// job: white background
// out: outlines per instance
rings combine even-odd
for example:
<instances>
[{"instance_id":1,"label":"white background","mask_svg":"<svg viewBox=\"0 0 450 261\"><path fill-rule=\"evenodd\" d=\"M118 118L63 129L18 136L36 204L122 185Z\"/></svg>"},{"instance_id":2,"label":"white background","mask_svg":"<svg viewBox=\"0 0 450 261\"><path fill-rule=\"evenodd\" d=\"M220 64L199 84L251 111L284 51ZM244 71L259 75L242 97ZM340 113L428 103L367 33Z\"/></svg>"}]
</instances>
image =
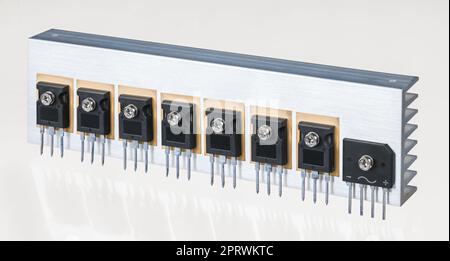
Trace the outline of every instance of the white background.
<instances>
[{"instance_id":1,"label":"white background","mask_svg":"<svg viewBox=\"0 0 450 261\"><path fill-rule=\"evenodd\" d=\"M449 240L449 230L448 89L448 1L386 1L347 0L343 1L139 1L14 1L0 0L0 75L1 79L0 120L1 147L0 154L0 240L70 240L74 239L97 240L159 240L418 240ZM302 203L297 190L287 189L281 199L275 195L255 194L253 182L238 181L238 189L210 187L207 175L194 173L191 183L185 179L165 178L161 166L150 166L151 175L122 171L121 160L108 158L105 167L79 163L79 153L67 152L64 159L39 156L38 146L26 143L27 38L50 28L56 28L228 51L419 76L421 80L411 90L420 94L413 107L419 108L419 113L412 121L420 125L413 137L420 142L413 151L420 158L413 166L420 174L412 181L420 190L402 207L388 207L388 220L381 222L379 205L376 219L346 214L346 198L331 197L329 207L324 206L321 194L317 206L309 200Z\"/></svg>"}]
</instances>

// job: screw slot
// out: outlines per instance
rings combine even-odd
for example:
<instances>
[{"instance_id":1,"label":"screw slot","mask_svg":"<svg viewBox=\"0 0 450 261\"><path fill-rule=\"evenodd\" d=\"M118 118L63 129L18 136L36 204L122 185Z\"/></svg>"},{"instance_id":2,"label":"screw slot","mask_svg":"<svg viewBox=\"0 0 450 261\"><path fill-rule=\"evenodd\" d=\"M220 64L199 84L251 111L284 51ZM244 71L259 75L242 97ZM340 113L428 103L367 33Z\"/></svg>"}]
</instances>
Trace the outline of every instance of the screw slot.
<instances>
[{"instance_id":1,"label":"screw slot","mask_svg":"<svg viewBox=\"0 0 450 261\"><path fill-rule=\"evenodd\" d=\"M176 126L180 122L182 118L180 113L176 111L171 111L167 116L167 122L168 122L170 126Z\"/></svg>"},{"instance_id":2,"label":"screw slot","mask_svg":"<svg viewBox=\"0 0 450 261\"><path fill-rule=\"evenodd\" d=\"M81 105L83 110L86 112L92 112L96 107L96 103L94 99L90 97L88 97L83 100Z\"/></svg>"},{"instance_id":3,"label":"screw slot","mask_svg":"<svg viewBox=\"0 0 450 261\"><path fill-rule=\"evenodd\" d=\"M368 171L373 167L374 163L374 161L372 157L368 155L363 155L358 161L359 168L364 171Z\"/></svg>"},{"instance_id":4,"label":"screw slot","mask_svg":"<svg viewBox=\"0 0 450 261\"><path fill-rule=\"evenodd\" d=\"M215 118L211 123L211 127L213 131L215 134L219 134L223 132L225 128L225 121L221 118Z\"/></svg>"},{"instance_id":5,"label":"screw slot","mask_svg":"<svg viewBox=\"0 0 450 261\"><path fill-rule=\"evenodd\" d=\"M130 104L126 106L125 106L123 111L125 118L130 119L131 119L135 118L138 114L138 109L134 104Z\"/></svg>"},{"instance_id":6,"label":"screw slot","mask_svg":"<svg viewBox=\"0 0 450 261\"><path fill-rule=\"evenodd\" d=\"M320 140L320 139L319 135L315 132L308 132L305 136L305 143L308 147L312 148L317 146L319 144Z\"/></svg>"},{"instance_id":7,"label":"screw slot","mask_svg":"<svg viewBox=\"0 0 450 261\"><path fill-rule=\"evenodd\" d=\"M55 100L55 97L53 93L49 91L45 91L47 92L42 93L40 97L40 101L43 105L48 106L49 106L53 104Z\"/></svg>"},{"instance_id":8,"label":"screw slot","mask_svg":"<svg viewBox=\"0 0 450 261\"><path fill-rule=\"evenodd\" d=\"M272 128L270 126L266 125L263 125L258 128L257 134L260 140L264 141L269 139L271 137L272 133Z\"/></svg>"}]
</instances>

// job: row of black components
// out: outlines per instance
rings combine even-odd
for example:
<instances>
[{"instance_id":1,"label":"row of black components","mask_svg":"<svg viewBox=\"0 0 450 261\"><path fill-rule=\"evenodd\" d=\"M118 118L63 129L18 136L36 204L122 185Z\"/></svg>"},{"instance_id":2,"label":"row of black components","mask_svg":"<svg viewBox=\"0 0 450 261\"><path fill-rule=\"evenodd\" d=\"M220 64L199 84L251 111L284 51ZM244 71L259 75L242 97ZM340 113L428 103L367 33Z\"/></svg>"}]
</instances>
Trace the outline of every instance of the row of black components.
<instances>
[{"instance_id":1,"label":"row of black components","mask_svg":"<svg viewBox=\"0 0 450 261\"><path fill-rule=\"evenodd\" d=\"M81 143L81 161L84 162L84 143L86 134L89 135L89 141L91 145L91 165L94 160L96 136L100 136L101 148L101 161L103 166L105 158L105 150L106 136L110 134L111 130L111 97L109 91L85 88L79 88L77 91L78 98L77 117L77 129L80 133Z\"/></svg>"},{"instance_id":2,"label":"row of black components","mask_svg":"<svg viewBox=\"0 0 450 261\"><path fill-rule=\"evenodd\" d=\"M50 136L50 144L51 156L53 156L53 148L55 131L59 130L60 134L60 154L62 158L64 154L64 129L69 128L70 124L70 87L66 85L47 82L38 82L37 84L38 98L36 104L36 114L37 124L40 125L40 154L43 155L44 135L46 127Z\"/></svg>"},{"instance_id":3,"label":"row of black components","mask_svg":"<svg viewBox=\"0 0 450 261\"><path fill-rule=\"evenodd\" d=\"M288 122L286 118L281 118L262 115L254 115L251 120L252 125L251 146L251 160L255 162L256 186L256 192L259 193L259 185L260 165L264 163L264 170L266 174L267 194L270 195L270 178L273 168L275 168L279 179L279 197L282 193L283 166L288 163L288 144L287 140L288 134Z\"/></svg>"},{"instance_id":4,"label":"row of black components","mask_svg":"<svg viewBox=\"0 0 450 261\"><path fill-rule=\"evenodd\" d=\"M149 143L154 139L153 128L152 97L147 97L123 94L119 96L120 109L119 118L119 138L122 139L123 145L123 166L125 171L127 164L127 144L130 140L133 151L134 165L134 170L137 170L137 153L139 145L141 142L144 152L145 173L148 171L148 157Z\"/></svg>"},{"instance_id":5,"label":"row of black components","mask_svg":"<svg viewBox=\"0 0 450 261\"><path fill-rule=\"evenodd\" d=\"M169 176L169 164L170 152L172 148L176 159L176 177L179 178L180 166L179 159L183 150L185 151L185 155L187 158L187 177L190 181L191 173L191 150L195 148L197 145L196 139L194 118L195 106L193 103L188 103L168 100L164 100L161 105L163 116L161 127L162 145L166 147L165 151L166 157L166 176Z\"/></svg>"},{"instance_id":6,"label":"row of black components","mask_svg":"<svg viewBox=\"0 0 450 261\"><path fill-rule=\"evenodd\" d=\"M330 173L334 171L335 167L334 156L334 134L335 128L334 126L302 121L298 126L300 134L300 137L298 145L298 166L301 171L301 177L302 181L301 186L302 201L305 199L305 181L308 170L310 177L313 181L313 202L316 203L317 197L317 182L320 177L319 175L323 175L325 182L325 204L328 205L329 197L329 193Z\"/></svg>"},{"instance_id":7,"label":"row of black components","mask_svg":"<svg viewBox=\"0 0 450 261\"><path fill-rule=\"evenodd\" d=\"M384 221L386 214L386 207L389 190L393 187L395 180L395 154L387 144L351 139L345 138L343 141L343 181L347 182L348 186L348 212L350 215L352 208L353 184L359 184L360 188L360 215L363 215L363 206L366 186L370 186L371 192L371 217L374 218L375 200L375 190L380 187L383 191L382 202L382 218Z\"/></svg>"},{"instance_id":8,"label":"row of black components","mask_svg":"<svg viewBox=\"0 0 450 261\"><path fill-rule=\"evenodd\" d=\"M363 215L363 205L366 187L369 186L371 191L371 216L374 217L375 191L379 188L383 189L382 208L382 218L385 219L388 193L395 183L395 154L387 144L344 138L343 143L343 179L348 185L348 212L351 213L354 184L360 184L360 215ZM308 174L313 183L313 202L317 200L317 182L322 175L326 183L325 192L325 203L328 204L330 175L335 169L335 126L302 121L298 125L300 136L298 144L298 167L301 171L301 190L302 200L305 200L305 181ZM256 192L259 193L259 178L262 163L266 174L267 192L270 195L270 175L275 168L279 179L279 195L282 195L283 168L288 162L288 119L262 115L254 115L251 119L252 128L251 143L251 160L255 162L256 178ZM218 157L222 186L225 186L225 163L230 159L233 175L233 187L236 188L236 170L237 160L242 154L242 139L243 129L241 125L242 117L241 112L237 111L211 107L206 109L205 114L207 119L206 130L206 153L210 155L211 169L211 186L214 181L215 157ZM169 173L169 156L172 149L176 158L176 175L179 179L180 166L179 158L183 151L187 158L187 176L190 180L191 151L197 147L197 135L195 131L194 113L196 109L195 104L168 100L164 100L161 105L163 116L161 124L162 145L166 147L166 177ZM123 140L124 156L124 170L127 163L127 143L131 142L134 155L134 169L137 170L137 151L140 143L144 148L145 173L148 169L148 153L149 143L154 139L153 124L152 97L147 97L123 94L119 96L120 105L119 122L119 138ZM109 91L85 88L79 88L77 92L78 96L77 119L77 129L81 138L81 162L84 158L84 145L85 135L88 134L91 145L91 164L94 160L94 146L97 135L101 137L102 166L104 164L106 136L111 133L111 97ZM63 146L64 129L70 128L70 86L47 82L38 82L37 123L40 127L41 141L39 152L43 153L44 134L47 128L50 136L51 154L53 156L53 142L55 131L60 130L60 139L61 157L63 157Z\"/></svg>"},{"instance_id":9,"label":"row of black components","mask_svg":"<svg viewBox=\"0 0 450 261\"><path fill-rule=\"evenodd\" d=\"M220 169L221 183L223 188L225 185L225 165L227 161L227 157L230 157L230 161L232 166L233 184L234 189L236 186L236 174L237 158L241 156L242 152L242 137L241 114L240 112L233 110L228 110L216 108L208 108L205 113L207 118L206 137L206 153L210 154L210 161L211 165L210 172L210 184L213 185L214 181L215 158L217 155Z\"/></svg>"}]
</instances>

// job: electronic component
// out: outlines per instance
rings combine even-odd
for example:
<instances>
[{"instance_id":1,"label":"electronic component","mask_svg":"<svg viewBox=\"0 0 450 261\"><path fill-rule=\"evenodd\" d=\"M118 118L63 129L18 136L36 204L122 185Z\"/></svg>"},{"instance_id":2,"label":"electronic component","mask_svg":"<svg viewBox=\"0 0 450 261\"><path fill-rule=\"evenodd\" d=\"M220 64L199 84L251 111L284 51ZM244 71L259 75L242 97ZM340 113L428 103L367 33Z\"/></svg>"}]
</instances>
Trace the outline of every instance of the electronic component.
<instances>
[{"instance_id":1,"label":"electronic component","mask_svg":"<svg viewBox=\"0 0 450 261\"><path fill-rule=\"evenodd\" d=\"M334 159L334 126L321 124L310 122L301 121L298 125L300 133L298 148L298 166L301 170L302 186L301 188L302 192L302 201L305 197L305 188L306 170L310 170L310 176L313 181L313 202L316 203L317 195L317 180L319 179L319 175L323 175L326 183L325 192L325 203L328 204L329 194L330 172L334 171L335 166Z\"/></svg>"},{"instance_id":2,"label":"electronic component","mask_svg":"<svg viewBox=\"0 0 450 261\"><path fill-rule=\"evenodd\" d=\"M264 164L264 170L266 174L267 192L270 196L270 176L273 166L276 166L276 171L279 178L279 194L281 197L282 189L283 165L287 164L288 160L287 131L287 119L269 116L258 115L254 115L251 120L253 128L253 132L251 136L251 158L254 163L255 161L256 186L256 192L259 193L259 180L260 164Z\"/></svg>"},{"instance_id":3,"label":"electronic component","mask_svg":"<svg viewBox=\"0 0 450 261\"><path fill-rule=\"evenodd\" d=\"M352 189L352 184L359 184L360 188L360 215L363 215L364 189L369 185L371 189L371 217L374 217L375 190L378 186L383 189L382 208L382 218L385 219L387 197L390 189L393 188L395 175L395 155L391 148L386 144L345 138L343 141L343 181L347 183L349 188L348 195L348 212L351 213Z\"/></svg>"},{"instance_id":4,"label":"electronic component","mask_svg":"<svg viewBox=\"0 0 450 261\"><path fill-rule=\"evenodd\" d=\"M136 172L137 166L137 154L139 143L142 143L144 150L144 156L145 172L148 172L148 153L149 147L148 143L154 139L153 128L152 97L148 97L123 94L119 96L120 109L119 118L119 136L123 141L123 163L124 169L126 169L127 163L127 144L129 139L131 141L134 158L134 169Z\"/></svg>"},{"instance_id":5,"label":"electronic component","mask_svg":"<svg viewBox=\"0 0 450 261\"><path fill-rule=\"evenodd\" d=\"M213 185L214 179L214 156L219 155L218 162L219 160L222 188L225 184L225 173L224 166L227 160L227 156L231 158L231 163L233 171L233 188L236 188L236 173L237 157L241 156L242 150L241 141L242 137L241 120L241 113L236 111L213 108L208 108L205 112L207 117L206 132L206 153L210 154L211 172L210 171L211 179L211 185Z\"/></svg>"},{"instance_id":6,"label":"electronic component","mask_svg":"<svg viewBox=\"0 0 450 261\"><path fill-rule=\"evenodd\" d=\"M77 92L78 96L77 119L77 129L80 133L81 143L81 161L84 161L84 146L85 134L89 134L89 139L91 146L91 164L93 163L94 159L96 135L100 135L102 144L101 151L101 159L102 165L104 164L106 136L110 134L111 128L110 92L102 90L83 88L78 88Z\"/></svg>"},{"instance_id":7,"label":"electronic component","mask_svg":"<svg viewBox=\"0 0 450 261\"><path fill-rule=\"evenodd\" d=\"M168 100L164 100L161 105L163 112L163 117L161 127L162 146L166 146L165 152L166 156L166 177L169 173L169 163L170 149L173 148L176 159L176 177L179 178L179 172L180 168L179 163L179 158L183 149L185 150L185 154L188 160L187 163L187 175L189 181L190 177L191 171L190 165L191 161L191 150L197 146L196 141L196 135L194 132L194 105L195 104Z\"/></svg>"},{"instance_id":8,"label":"electronic component","mask_svg":"<svg viewBox=\"0 0 450 261\"><path fill-rule=\"evenodd\" d=\"M38 93L38 98L36 102L36 122L40 127L40 154L43 154L44 137L45 129L47 126L50 137L50 146L51 156L53 156L54 135L56 130L59 129L60 141L60 154L62 158L64 154L64 129L70 127L70 99L69 86L65 85L48 82L38 82L36 86Z\"/></svg>"}]
</instances>

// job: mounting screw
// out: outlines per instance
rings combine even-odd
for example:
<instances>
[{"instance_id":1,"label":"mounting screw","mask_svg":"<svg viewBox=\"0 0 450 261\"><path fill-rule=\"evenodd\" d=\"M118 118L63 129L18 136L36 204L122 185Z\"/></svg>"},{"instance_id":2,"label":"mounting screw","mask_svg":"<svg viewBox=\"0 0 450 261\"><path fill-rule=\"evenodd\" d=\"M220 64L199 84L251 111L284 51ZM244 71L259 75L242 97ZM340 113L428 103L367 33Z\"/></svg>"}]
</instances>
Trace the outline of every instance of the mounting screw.
<instances>
[{"instance_id":1,"label":"mounting screw","mask_svg":"<svg viewBox=\"0 0 450 261\"><path fill-rule=\"evenodd\" d=\"M213 131L215 134L219 134L223 132L224 130L225 123L223 119L221 118L215 118L211 123L211 127Z\"/></svg>"},{"instance_id":2,"label":"mounting screw","mask_svg":"<svg viewBox=\"0 0 450 261\"><path fill-rule=\"evenodd\" d=\"M305 135L305 143L308 147L312 148L317 146L319 144L320 140L320 139L319 135L315 132L310 132Z\"/></svg>"},{"instance_id":3,"label":"mounting screw","mask_svg":"<svg viewBox=\"0 0 450 261\"><path fill-rule=\"evenodd\" d=\"M90 112L96 109L96 103L94 99L90 97L88 97L84 99L81 104L82 108L85 112Z\"/></svg>"},{"instance_id":4,"label":"mounting screw","mask_svg":"<svg viewBox=\"0 0 450 261\"><path fill-rule=\"evenodd\" d=\"M128 104L130 105L125 106L123 111L125 118L130 119L132 119L136 117L138 113L138 108L133 104Z\"/></svg>"},{"instance_id":5,"label":"mounting screw","mask_svg":"<svg viewBox=\"0 0 450 261\"><path fill-rule=\"evenodd\" d=\"M263 125L258 128L257 134L260 140L264 141L269 139L271 137L272 129L270 126L266 125Z\"/></svg>"},{"instance_id":6,"label":"mounting screw","mask_svg":"<svg viewBox=\"0 0 450 261\"><path fill-rule=\"evenodd\" d=\"M373 167L374 163L374 161L372 157L368 155L363 155L358 161L359 168L364 171L368 171Z\"/></svg>"},{"instance_id":7,"label":"mounting screw","mask_svg":"<svg viewBox=\"0 0 450 261\"><path fill-rule=\"evenodd\" d=\"M180 113L176 111L171 111L167 116L167 122L168 122L170 126L177 126L181 119L182 118Z\"/></svg>"},{"instance_id":8,"label":"mounting screw","mask_svg":"<svg viewBox=\"0 0 450 261\"><path fill-rule=\"evenodd\" d=\"M55 99L55 97L53 93L49 91L47 91L40 95L40 101L43 105L48 106L54 103Z\"/></svg>"}]
</instances>

